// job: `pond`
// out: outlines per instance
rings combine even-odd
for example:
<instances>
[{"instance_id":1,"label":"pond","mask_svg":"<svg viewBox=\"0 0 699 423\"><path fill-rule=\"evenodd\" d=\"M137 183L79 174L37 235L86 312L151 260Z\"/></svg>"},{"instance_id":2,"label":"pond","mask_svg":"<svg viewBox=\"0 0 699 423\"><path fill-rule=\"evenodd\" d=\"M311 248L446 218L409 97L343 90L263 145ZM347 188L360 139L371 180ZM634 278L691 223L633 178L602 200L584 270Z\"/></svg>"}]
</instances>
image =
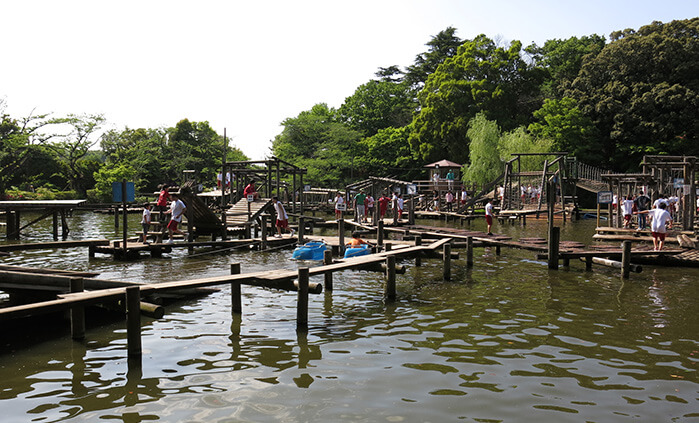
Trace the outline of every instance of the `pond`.
<instances>
[{"instance_id":1,"label":"pond","mask_svg":"<svg viewBox=\"0 0 699 423\"><path fill-rule=\"evenodd\" d=\"M467 269L464 256L452 262L452 281L442 281L442 261L424 259L421 267L406 259L407 273L397 276L397 301L383 301L383 274L349 270L334 274L334 291L310 296L308 332L296 332L296 294L255 287L243 286L243 316L231 314L230 286L223 286L214 294L169 305L163 319L142 318L143 367L128 371L125 322L118 320L89 324L84 342L72 341L66 321L13 330L17 323L5 324L0 352L0 404L3 422L113 421L118 422L266 422L317 421L350 422L520 422L699 421L697 364L699 357L699 269L644 267L643 272L623 281L616 270L596 267L589 273L582 262L573 262L570 268L552 271L530 251L503 249L499 257L491 248L476 248L474 268ZM86 247L65 250L28 251L0 259L1 263L100 272L99 278L157 282L228 274L230 263L240 262L243 272L271 269L296 269L289 249L266 252L237 251L188 257L184 248L160 258L118 263L106 255L89 259ZM70 219L71 239L116 237L112 216L77 211ZM494 231L516 237L545 236L546 222L529 220L526 227L495 225ZM589 242L594 231L594 220L564 224L560 239ZM30 228L26 238L50 241L50 230L39 225ZM132 228L137 228L138 216L131 216ZM483 230L484 222L474 222L474 229Z\"/></svg>"}]
</instances>

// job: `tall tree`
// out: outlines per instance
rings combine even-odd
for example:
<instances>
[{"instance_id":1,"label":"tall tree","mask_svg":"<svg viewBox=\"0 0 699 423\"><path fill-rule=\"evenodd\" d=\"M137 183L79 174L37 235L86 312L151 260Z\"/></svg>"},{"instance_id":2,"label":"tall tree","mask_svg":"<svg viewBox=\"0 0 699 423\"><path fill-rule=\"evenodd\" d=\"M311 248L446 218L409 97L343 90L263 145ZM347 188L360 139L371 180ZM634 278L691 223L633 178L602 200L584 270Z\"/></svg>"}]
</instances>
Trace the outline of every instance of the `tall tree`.
<instances>
[{"instance_id":1,"label":"tall tree","mask_svg":"<svg viewBox=\"0 0 699 423\"><path fill-rule=\"evenodd\" d=\"M468 141L467 136L468 122L481 110L488 119L494 120L507 130L530 122L532 111L539 107L538 88L541 81L541 73L526 63L521 56L521 42L513 41L508 47L501 47L482 34L473 40L465 42L454 57L447 59L429 78L419 97L421 109L413 121L413 130L410 136L411 147L424 159L430 161L445 158L464 163L468 157Z\"/></svg>"},{"instance_id":2,"label":"tall tree","mask_svg":"<svg viewBox=\"0 0 699 423\"><path fill-rule=\"evenodd\" d=\"M356 89L354 94L346 99L338 111L339 119L354 129L361 132L365 136L373 136L381 129L392 127L402 127L411 122L412 115L416 108L415 94L406 83L400 83L372 80Z\"/></svg>"},{"instance_id":3,"label":"tall tree","mask_svg":"<svg viewBox=\"0 0 699 423\"><path fill-rule=\"evenodd\" d=\"M447 59L456 55L459 47L464 41L455 35L457 29L449 27L435 35L426 45L429 47L428 51L417 55L413 65L408 66L405 75L405 81L413 87L420 88L424 85L430 75L434 73L440 65Z\"/></svg>"},{"instance_id":4,"label":"tall tree","mask_svg":"<svg viewBox=\"0 0 699 423\"><path fill-rule=\"evenodd\" d=\"M628 30L613 33L611 42L596 56L583 62L580 74L566 94L577 100L582 113L589 116L600 133L599 142L593 146L610 166L624 170L636 168L644 154L660 154L699 155L699 120L696 113L699 108L699 18L665 23L657 22L641 27L638 31Z\"/></svg>"}]
</instances>

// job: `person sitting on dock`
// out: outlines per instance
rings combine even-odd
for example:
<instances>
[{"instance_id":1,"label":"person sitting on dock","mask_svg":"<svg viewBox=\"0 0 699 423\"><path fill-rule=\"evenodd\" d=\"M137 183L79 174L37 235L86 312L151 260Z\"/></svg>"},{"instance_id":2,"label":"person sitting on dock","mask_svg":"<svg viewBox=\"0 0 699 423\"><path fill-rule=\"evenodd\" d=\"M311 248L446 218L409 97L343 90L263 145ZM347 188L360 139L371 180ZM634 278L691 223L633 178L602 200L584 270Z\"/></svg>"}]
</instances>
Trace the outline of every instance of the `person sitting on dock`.
<instances>
[{"instance_id":1,"label":"person sitting on dock","mask_svg":"<svg viewBox=\"0 0 699 423\"><path fill-rule=\"evenodd\" d=\"M254 181L251 181L244 189L243 194L246 199L249 195L252 195L254 200L256 200L259 198L259 194L256 190Z\"/></svg>"},{"instance_id":2,"label":"person sitting on dock","mask_svg":"<svg viewBox=\"0 0 699 423\"><path fill-rule=\"evenodd\" d=\"M286 229L290 231L290 235L292 238L294 234L294 230L289 227L288 220L288 216L282 203L279 201L277 196L273 196L272 199L273 199L274 207L277 216L275 225L277 230L277 235L274 236L282 238L282 230Z\"/></svg>"},{"instance_id":3,"label":"person sitting on dock","mask_svg":"<svg viewBox=\"0 0 699 423\"><path fill-rule=\"evenodd\" d=\"M150 227L151 221L151 205L148 203L144 203L143 206L142 219L141 223L143 231L143 241L142 239L143 244L148 244L147 238Z\"/></svg>"},{"instance_id":4,"label":"person sitting on dock","mask_svg":"<svg viewBox=\"0 0 699 423\"><path fill-rule=\"evenodd\" d=\"M346 246L353 247L358 247L365 244L368 245L372 246L374 245L360 238L360 234L358 231L354 231L351 236L352 236L352 238L348 243L347 241Z\"/></svg>"},{"instance_id":5,"label":"person sitting on dock","mask_svg":"<svg viewBox=\"0 0 699 423\"><path fill-rule=\"evenodd\" d=\"M666 209L667 207L664 202L659 202L656 208L649 210L637 212L639 214L648 214L651 218L651 232L653 239L654 247L654 251L661 251L664 245L667 229L672 229L673 220L670 214ZM667 223L668 228L665 228Z\"/></svg>"},{"instance_id":6,"label":"person sitting on dock","mask_svg":"<svg viewBox=\"0 0 699 423\"><path fill-rule=\"evenodd\" d=\"M169 237L167 243L173 243L173 235L176 233L185 236L186 234L178 228L179 223L181 223L183 214L186 210L186 206L179 198L179 194L171 194L172 199L171 206L170 210L164 212L171 215L171 219L167 226Z\"/></svg>"},{"instance_id":7,"label":"person sitting on dock","mask_svg":"<svg viewBox=\"0 0 699 423\"><path fill-rule=\"evenodd\" d=\"M491 229L493 221L493 201L492 199L488 199L485 208L485 215L487 226L487 235L493 235L491 231Z\"/></svg>"}]
</instances>

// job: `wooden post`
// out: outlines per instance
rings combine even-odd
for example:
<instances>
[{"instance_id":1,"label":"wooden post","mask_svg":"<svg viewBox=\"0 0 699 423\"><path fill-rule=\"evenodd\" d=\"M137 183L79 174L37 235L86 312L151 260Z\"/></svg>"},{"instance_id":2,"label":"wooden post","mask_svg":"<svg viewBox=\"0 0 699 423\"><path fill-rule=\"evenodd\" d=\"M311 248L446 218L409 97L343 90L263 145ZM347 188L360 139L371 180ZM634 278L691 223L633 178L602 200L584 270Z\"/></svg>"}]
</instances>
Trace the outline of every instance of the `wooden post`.
<instances>
[{"instance_id":1,"label":"wooden post","mask_svg":"<svg viewBox=\"0 0 699 423\"><path fill-rule=\"evenodd\" d=\"M392 243L388 242L387 241L384 245L384 251L386 251L387 252L392 250Z\"/></svg>"},{"instance_id":2,"label":"wooden post","mask_svg":"<svg viewBox=\"0 0 699 423\"><path fill-rule=\"evenodd\" d=\"M115 230L118 230L119 228L119 207L120 206L116 205L114 207L114 213L115 221L114 219Z\"/></svg>"},{"instance_id":3,"label":"wooden post","mask_svg":"<svg viewBox=\"0 0 699 423\"><path fill-rule=\"evenodd\" d=\"M419 246L422 245L422 239L420 235L416 235L415 238L414 243L415 241L415 246ZM418 253L418 255L415 260L415 265L416 267L420 267L421 265L421 259Z\"/></svg>"},{"instance_id":4,"label":"wooden post","mask_svg":"<svg viewBox=\"0 0 699 423\"><path fill-rule=\"evenodd\" d=\"M552 227L549 232L548 249L548 269L558 270L558 258L560 235L560 227Z\"/></svg>"},{"instance_id":5,"label":"wooden post","mask_svg":"<svg viewBox=\"0 0 699 423\"><path fill-rule=\"evenodd\" d=\"M621 275L623 279L628 279L630 274L630 265L631 251L632 241L623 241L622 246L622 266Z\"/></svg>"},{"instance_id":6,"label":"wooden post","mask_svg":"<svg viewBox=\"0 0 699 423\"><path fill-rule=\"evenodd\" d=\"M142 353L140 310L140 288L137 286L131 286L126 288L126 303L127 325L127 340L128 358L139 358Z\"/></svg>"},{"instance_id":7,"label":"wooden post","mask_svg":"<svg viewBox=\"0 0 699 423\"><path fill-rule=\"evenodd\" d=\"M53 237L54 241L58 241L58 211L54 210L52 214L53 216Z\"/></svg>"},{"instance_id":8,"label":"wooden post","mask_svg":"<svg viewBox=\"0 0 699 423\"><path fill-rule=\"evenodd\" d=\"M232 313L242 314L242 296L241 283L235 281L231 283L231 293L232 301L231 305L232 309ZM230 263L230 275L240 274L241 270L241 263Z\"/></svg>"},{"instance_id":9,"label":"wooden post","mask_svg":"<svg viewBox=\"0 0 699 423\"><path fill-rule=\"evenodd\" d=\"M298 270L298 281L299 285L298 289L297 314L297 330L306 330L308 326L308 297L309 275L309 267L300 267Z\"/></svg>"},{"instance_id":10,"label":"wooden post","mask_svg":"<svg viewBox=\"0 0 699 423\"><path fill-rule=\"evenodd\" d=\"M395 300L396 296L396 271L395 267L396 261L395 256L391 255L386 257L386 278L385 295L388 300Z\"/></svg>"},{"instance_id":11,"label":"wooden post","mask_svg":"<svg viewBox=\"0 0 699 423\"><path fill-rule=\"evenodd\" d=\"M266 215L262 215L260 216L261 220L261 250L266 250L267 248L267 217Z\"/></svg>"},{"instance_id":12,"label":"wooden post","mask_svg":"<svg viewBox=\"0 0 699 423\"><path fill-rule=\"evenodd\" d=\"M305 220L303 216L299 216L298 221L298 243L300 244L304 244Z\"/></svg>"},{"instance_id":13,"label":"wooden post","mask_svg":"<svg viewBox=\"0 0 699 423\"><path fill-rule=\"evenodd\" d=\"M408 221L409 225L414 225L415 223L414 202L414 196L411 194L408 204L409 209L408 210Z\"/></svg>"},{"instance_id":14,"label":"wooden post","mask_svg":"<svg viewBox=\"0 0 699 423\"><path fill-rule=\"evenodd\" d=\"M466 255L467 267L473 267L474 262L473 261L473 238L469 236L468 238L467 236L467 248Z\"/></svg>"},{"instance_id":15,"label":"wooden post","mask_svg":"<svg viewBox=\"0 0 699 423\"><path fill-rule=\"evenodd\" d=\"M122 209L123 229L122 233L123 247L123 256L126 260L127 252L128 222L127 205L127 183L125 179L123 179L121 184L122 196ZM65 221L62 213L62 225L65 225ZM65 227L63 227L63 231L65 232Z\"/></svg>"},{"instance_id":16,"label":"wooden post","mask_svg":"<svg viewBox=\"0 0 699 423\"><path fill-rule=\"evenodd\" d=\"M587 256L586 258L585 256L586 271L591 271L592 269L593 257L591 256ZM599 209L599 206L598 207Z\"/></svg>"},{"instance_id":17,"label":"wooden post","mask_svg":"<svg viewBox=\"0 0 699 423\"><path fill-rule=\"evenodd\" d=\"M378 219L377 232L377 245L382 246L384 242L384 223L382 219L380 219L379 221Z\"/></svg>"},{"instance_id":18,"label":"wooden post","mask_svg":"<svg viewBox=\"0 0 699 423\"><path fill-rule=\"evenodd\" d=\"M324 283L326 291L333 291L333 280L332 271L328 271L324 273ZM332 251L327 248L324 252L324 256L323 260L325 266L333 263L332 255Z\"/></svg>"},{"instance_id":19,"label":"wooden post","mask_svg":"<svg viewBox=\"0 0 699 423\"><path fill-rule=\"evenodd\" d=\"M448 281L451 280L451 244L447 243L443 245L443 259L444 263L443 272L443 279Z\"/></svg>"},{"instance_id":20,"label":"wooden post","mask_svg":"<svg viewBox=\"0 0 699 423\"><path fill-rule=\"evenodd\" d=\"M85 318L84 307L81 305L75 305L70 310L71 330L72 338L77 340L85 338ZM84 291L84 283L82 278L70 278L70 292L72 293Z\"/></svg>"},{"instance_id":21,"label":"wooden post","mask_svg":"<svg viewBox=\"0 0 699 423\"><path fill-rule=\"evenodd\" d=\"M344 254L345 249L344 232L344 220L345 219L341 218L338 221L338 225L339 247L339 254L338 254L341 258Z\"/></svg>"},{"instance_id":22,"label":"wooden post","mask_svg":"<svg viewBox=\"0 0 699 423\"><path fill-rule=\"evenodd\" d=\"M499 244L498 243L495 247L495 252L496 256L500 256L501 254L501 245Z\"/></svg>"}]
</instances>

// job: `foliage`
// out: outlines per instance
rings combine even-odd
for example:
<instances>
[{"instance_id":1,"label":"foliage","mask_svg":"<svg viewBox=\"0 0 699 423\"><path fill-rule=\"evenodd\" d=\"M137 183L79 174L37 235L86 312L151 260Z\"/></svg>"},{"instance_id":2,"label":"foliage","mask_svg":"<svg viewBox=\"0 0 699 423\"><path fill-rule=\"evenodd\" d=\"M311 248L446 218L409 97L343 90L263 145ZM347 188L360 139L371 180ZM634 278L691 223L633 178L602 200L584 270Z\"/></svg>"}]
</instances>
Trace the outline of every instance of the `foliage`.
<instances>
[{"instance_id":1,"label":"foliage","mask_svg":"<svg viewBox=\"0 0 699 423\"><path fill-rule=\"evenodd\" d=\"M350 128L344 123L338 120L337 111L322 103L314 106L310 110L302 112L295 118L288 118L282 122L284 129L273 141L272 152L274 156L308 169L308 173L304 181L316 186L327 187L335 187L344 185L366 171L366 169L356 169L354 161L361 153L359 143L361 136L359 132Z\"/></svg>"},{"instance_id":2,"label":"foliage","mask_svg":"<svg viewBox=\"0 0 699 423\"><path fill-rule=\"evenodd\" d=\"M419 177L422 173L422 168L418 173L414 171L414 162L408 141L409 127L393 128L380 129L374 136L366 138L360 141L360 148L361 154L355 162L359 168L366 169L367 174L377 176L389 176L400 175L402 179L410 179Z\"/></svg>"},{"instance_id":3,"label":"foliage","mask_svg":"<svg viewBox=\"0 0 699 423\"><path fill-rule=\"evenodd\" d=\"M137 173L128 163L120 163L113 166L104 166L94 173L95 182L94 194L92 193L98 201L105 202L112 202L112 183L125 180L128 181L135 181Z\"/></svg>"},{"instance_id":4,"label":"foliage","mask_svg":"<svg viewBox=\"0 0 699 423\"><path fill-rule=\"evenodd\" d=\"M553 150L569 152L582 161L590 163L599 163L602 159L600 152L593 149L596 132L591 120L580 111L575 100L566 96L562 100L547 99L539 110L533 112L537 121L529 125L528 129L532 135L538 138L551 140Z\"/></svg>"},{"instance_id":5,"label":"foliage","mask_svg":"<svg viewBox=\"0 0 699 423\"><path fill-rule=\"evenodd\" d=\"M564 91L569 88L572 82L578 75L584 59L590 60L604 48L606 42L604 38L598 35L574 37L565 40L555 39L546 41L542 48L534 44L525 49L531 56L536 66L544 70L547 74L542 90L549 97L555 99L561 98Z\"/></svg>"},{"instance_id":6,"label":"foliage","mask_svg":"<svg viewBox=\"0 0 699 423\"><path fill-rule=\"evenodd\" d=\"M414 93L406 83L372 80L357 88L352 96L347 97L338 111L340 120L345 123L351 128L360 132L365 136L372 136L382 129L390 127L402 127L411 122L413 112L417 106Z\"/></svg>"},{"instance_id":7,"label":"foliage","mask_svg":"<svg viewBox=\"0 0 699 423\"><path fill-rule=\"evenodd\" d=\"M599 156L611 167L615 165L625 170L634 168L644 154L699 155L699 121L697 114L699 103L699 18L666 23L654 22L635 31L629 30L613 33L612 40L599 54L588 60L584 60L580 73L566 94L577 100L582 113L589 117L599 133L599 140L591 147L600 152Z\"/></svg>"},{"instance_id":8,"label":"foliage","mask_svg":"<svg viewBox=\"0 0 699 423\"><path fill-rule=\"evenodd\" d=\"M405 76L405 81L411 86L418 88L422 87L430 75L436 71L439 65L443 63L447 58L455 56L459 47L464 41L455 36L456 29L452 27L448 27L435 36L426 44L429 48L427 52L422 53L416 56L414 64L408 67Z\"/></svg>"},{"instance_id":9,"label":"foliage","mask_svg":"<svg viewBox=\"0 0 699 423\"><path fill-rule=\"evenodd\" d=\"M498 145L498 150L503 163L513 158L514 153L526 154L527 153L547 153L553 151L553 143L550 139L542 138L535 138L522 126L503 134L500 138ZM543 163L546 157L537 155L533 156L525 156L520 156L520 171L528 171L541 170L543 167Z\"/></svg>"},{"instance_id":10,"label":"foliage","mask_svg":"<svg viewBox=\"0 0 699 423\"><path fill-rule=\"evenodd\" d=\"M455 56L444 61L428 79L424 89L419 94L421 109L412 122L413 130L410 136L411 147L422 159L429 161L447 158L459 162L465 162L469 154L469 146L467 137L468 121L481 111L489 119L495 120L507 130L529 121L533 110L538 108L538 86L541 80L541 73L531 68L520 56L521 43L515 40L507 47L499 47L490 39L481 34L473 40L463 43Z\"/></svg>"},{"instance_id":11,"label":"foliage","mask_svg":"<svg viewBox=\"0 0 699 423\"><path fill-rule=\"evenodd\" d=\"M502 162L498 145L500 140L501 132L497 123L486 118L484 113L479 113L469 122L467 136L471 140L470 153L470 163L464 171L463 180L480 184L488 183L495 179L502 171Z\"/></svg>"}]
</instances>

